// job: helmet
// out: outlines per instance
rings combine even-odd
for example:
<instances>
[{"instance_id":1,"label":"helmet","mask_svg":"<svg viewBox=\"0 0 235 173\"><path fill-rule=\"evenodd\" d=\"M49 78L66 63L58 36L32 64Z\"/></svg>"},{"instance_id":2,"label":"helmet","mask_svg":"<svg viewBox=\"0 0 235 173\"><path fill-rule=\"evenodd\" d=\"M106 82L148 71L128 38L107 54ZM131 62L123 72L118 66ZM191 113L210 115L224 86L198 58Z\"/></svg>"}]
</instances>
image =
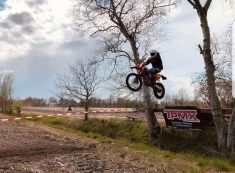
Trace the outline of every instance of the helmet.
<instances>
[{"instance_id":1,"label":"helmet","mask_svg":"<svg viewBox=\"0 0 235 173\"><path fill-rule=\"evenodd\" d=\"M157 51L154 49L150 51L150 55L153 56L157 55Z\"/></svg>"}]
</instances>

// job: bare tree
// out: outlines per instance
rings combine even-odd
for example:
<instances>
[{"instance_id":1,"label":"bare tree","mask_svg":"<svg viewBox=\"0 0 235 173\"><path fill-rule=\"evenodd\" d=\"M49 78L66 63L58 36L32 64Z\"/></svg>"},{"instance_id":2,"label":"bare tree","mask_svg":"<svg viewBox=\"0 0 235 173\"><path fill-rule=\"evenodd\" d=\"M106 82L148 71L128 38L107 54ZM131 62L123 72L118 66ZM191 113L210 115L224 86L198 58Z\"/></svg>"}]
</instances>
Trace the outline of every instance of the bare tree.
<instances>
[{"instance_id":1,"label":"bare tree","mask_svg":"<svg viewBox=\"0 0 235 173\"><path fill-rule=\"evenodd\" d=\"M146 56L147 48L148 50L150 44L153 39L159 39L161 35L160 34L159 25L167 13L171 6L176 4L176 1L168 0L79 0L79 1L75 9L75 21L79 32L85 32L91 36L99 39L102 43L103 47L99 53L103 55L101 60L106 60L112 57L114 68L115 69L118 62L127 60L131 62L138 63L142 57ZM144 86L144 96L146 117L149 129L149 136L150 140L158 134L159 130L159 126L151 106L151 95L148 88Z\"/></svg>"},{"instance_id":2,"label":"bare tree","mask_svg":"<svg viewBox=\"0 0 235 173\"><path fill-rule=\"evenodd\" d=\"M195 96L196 96L203 100L203 102L207 104L208 106L210 105L208 91L207 83L206 79L206 75L203 73L198 73L194 74L194 75L192 79L192 84L194 88L194 92Z\"/></svg>"},{"instance_id":3,"label":"bare tree","mask_svg":"<svg viewBox=\"0 0 235 173\"><path fill-rule=\"evenodd\" d=\"M232 28L230 25L227 30L219 37L214 36L211 41L212 53L215 64L215 74L216 82L215 80L216 87L216 91L217 91L220 102L223 107L231 107L232 105L233 100L232 95ZM199 96L201 98L209 105L209 97L208 92L207 81L205 72L200 72L202 73L197 73L193 76L192 83L195 89L195 94Z\"/></svg>"},{"instance_id":4,"label":"bare tree","mask_svg":"<svg viewBox=\"0 0 235 173\"><path fill-rule=\"evenodd\" d=\"M50 106L54 107L57 103L58 105L58 100L54 97L50 97L48 100L49 104L49 106Z\"/></svg>"},{"instance_id":5,"label":"bare tree","mask_svg":"<svg viewBox=\"0 0 235 173\"><path fill-rule=\"evenodd\" d=\"M77 59L73 65L69 65L69 73L63 74L58 75L58 77L56 83L57 87L60 89L60 93L57 95L61 98L66 99L74 99L84 103L85 115L85 120L88 120L88 110L90 103L90 99L93 94L98 87L102 80L98 77L98 69L97 64L90 64L89 62L85 62L81 60Z\"/></svg>"},{"instance_id":6,"label":"bare tree","mask_svg":"<svg viewBox=\"0 0 235 173\"><path fill-rule=\"evenodd\" d=\"M0 105L3 113L4 112L10 111L12 103L12 99L13 85L13 74L9 72L1 72L0 75Z\"/></svg>"},{"instance_id":7,"label":"bare tree","mask_svg":"<svg viewBox=\"0 0 235 173\"><path fill-rule=\"evenodd\" d=\"M177 94L173 96L173 100L176 106L177 105L184 105L184 106L188 103L190 98L189 99L189 95L186 89L182 88L180 89L179 89Z\"/></svg>"},{"instance_id":8,"label":"bare tree","mask_svg":"<svg viewBox=\"0 0 235 173\"><path fill-rule=\"evenodd\" d=\"M164 101L161 102L164 103L165 106L169 106L170 105L172 101L172 97L171 96L167 94L166 96L165 94Z\"/></svg>"},{"instance_id":9,"label":"bare tree","mask_svg":"<svg viewBox=\"0 0 235 173\"><path fill-rule=\"evenodd\" d=\"M186 89L182 88L180 89L179 89L178 93L180 101L183 103L187 101L189 101L189 95Z\"/></svg>"},{"instance_id":10,"label":"bare tree","mask_svg":"<svg viewBox=\"0 0 235 173\"><path fill-rule=\"evenodd\" d=\"M224 120L224 115L222 111L221 106L216 89L216 81L215 74L216 66L215 66L212 54L211 43L211 37L210 30L207 17L207 14L211 4L212 0L206 0L203 5L199 0L187 0L193 7L197 12L198 16L199 17L202 30L203 38L203 47L199 44L198 46L200 50L200 52L203 56L205 65L206 73L206 77L208 92L208 96L210 105L212 112L213 118L216 126L217 132L217 136L218 148L223 149L227 148L233 150L235 142L235 138L234 134L235 130L235 125L234 120L232 123L231 121L235 119L234 116L231 116L230 122L231 122L229 126L228 131ZM232 141L234 141L232 147L228 142L228 138L231 138ZM234 113L235 115L235 110Z\"/></svg>"}]
</instances>

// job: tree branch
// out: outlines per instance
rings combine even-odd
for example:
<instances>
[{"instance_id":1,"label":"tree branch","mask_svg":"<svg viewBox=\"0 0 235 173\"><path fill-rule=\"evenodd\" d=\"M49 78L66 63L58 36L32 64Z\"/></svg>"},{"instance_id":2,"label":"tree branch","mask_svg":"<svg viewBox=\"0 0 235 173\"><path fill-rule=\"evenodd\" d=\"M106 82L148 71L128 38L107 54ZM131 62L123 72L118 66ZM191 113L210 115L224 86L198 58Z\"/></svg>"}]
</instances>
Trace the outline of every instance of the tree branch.
<instances>
[{"instance_id":1,"label":"tree branch","mask_svg":"<svg viewBox=\"0 0 235 173\"><path fill-rule=\"evenodd\" d=\"M209 8L212 1L213 0L207 0L204 6L204 10L207 12Z\"/></svg>"},{"instance_id":2,"label":"tree branch","mask_svg":"<svg viewBox=\"0 0 235 173\"><path fill-rule=\"evenodd\" d=\"M199 43L198 47L200 51L200 54L203 54L203 50L200 44Z\"/></svg>"},{"instance_id":3,"label":"tree branch","mask_svg":"<svg viewBox=\"0 0 235 173\"><path fill-rule=\"evenodd\" d=\"M202 6L200 2L200 0L193 0L196 6L197 7L202 8Z\"/></svg>"},{"instance_id":4,"label":"tree branch","mask_svg":"<svg viewBox=\"0 0 235 173\"><path fill-rule=\"evenodd\" d=\"M186 0L195 8L196 8L196 4L191 0Z\"/></svg>"}]
</instances>

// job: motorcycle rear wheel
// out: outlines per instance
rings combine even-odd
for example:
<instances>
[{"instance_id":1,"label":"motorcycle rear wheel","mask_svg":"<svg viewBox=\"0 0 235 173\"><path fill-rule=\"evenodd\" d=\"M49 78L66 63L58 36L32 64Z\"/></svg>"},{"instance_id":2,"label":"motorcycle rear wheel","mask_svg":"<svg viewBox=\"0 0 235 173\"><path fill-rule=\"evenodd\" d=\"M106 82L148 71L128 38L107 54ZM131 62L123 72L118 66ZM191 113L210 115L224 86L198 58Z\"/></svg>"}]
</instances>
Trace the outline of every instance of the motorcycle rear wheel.
<instances>
[{"instance_id":1,"label":"motorcycle rear wheel","mask_svg":"<svg viewBox=\"0 0 235 173\"><path fill-rule=\"evenodd\" d=\"M132 91L136 92L140 90L142 86L142 81L139 75L135 73L131 73L127 75L126 80L126 84L129 90L130 89Z\"/></svg>"},{"instance_id":2,"label":"motorcycle rear wheel","mask_svg":"<svg viewBox=\"0 0 235 173\"><path fill-rule=\"evenodd\" d=\"M163 84L161 83L156 83L153 87L153 91L156 98L158 99L162 99L165 95L165 88Z\"/></svg>"}]
</instances>

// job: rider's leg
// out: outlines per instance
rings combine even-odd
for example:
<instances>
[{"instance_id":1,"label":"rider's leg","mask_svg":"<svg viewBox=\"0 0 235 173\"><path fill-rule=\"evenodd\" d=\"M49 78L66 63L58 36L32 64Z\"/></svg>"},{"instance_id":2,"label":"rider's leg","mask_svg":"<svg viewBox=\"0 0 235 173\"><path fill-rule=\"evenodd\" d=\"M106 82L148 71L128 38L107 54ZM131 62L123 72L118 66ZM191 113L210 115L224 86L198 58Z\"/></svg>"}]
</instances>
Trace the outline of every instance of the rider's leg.
<instances>
[{"instance_id":1,"label":"rider's leg","mask_svg":"<svg viewBox=\"0 0 235 173\"><path fill-rule=\"evenodd\" d=\"M152 68L148 70L149 74L149 77L152 81L154 79L154 75L160 72L161 70L158 68Z\"/></svg>"}]
</instances>

